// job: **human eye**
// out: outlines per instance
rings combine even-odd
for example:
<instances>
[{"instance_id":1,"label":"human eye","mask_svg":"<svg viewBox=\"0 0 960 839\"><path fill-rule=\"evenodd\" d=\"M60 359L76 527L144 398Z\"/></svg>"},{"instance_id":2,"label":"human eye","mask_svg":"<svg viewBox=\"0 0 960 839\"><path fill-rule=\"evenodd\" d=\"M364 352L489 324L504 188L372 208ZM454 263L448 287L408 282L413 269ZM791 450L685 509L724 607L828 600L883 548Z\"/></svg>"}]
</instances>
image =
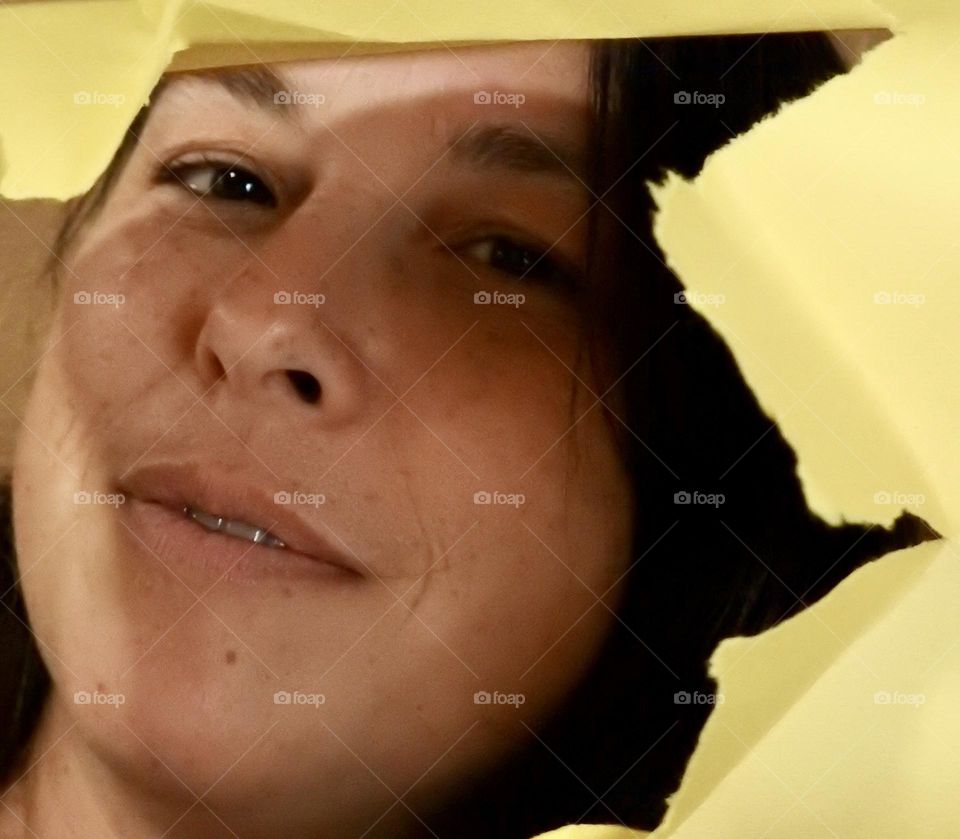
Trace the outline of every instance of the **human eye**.
<instances>
[{"instance_id":1,"label":"human eye","mask_svg":"<svg viewBox=\"0 0 960 839\"><path fill-rule=\"evenodd\" d=\"M194 158L186 157L165 165L160 175L160 180L177 184L187 189L201 199L212 199L234 202L247 202L265 207L274 207L278 204L275 193L263 179L249 168L241 164L239 159L217 158L206 153Z\"/></svg>"},{"instance_id":2,"label":"human eye","mask_svg":"<svg viewBox=\"0 0 960 839\"><path fill-rule=\"evenodd\" d=\"M507 235L494 235L476 241L464 248L464 253L501 273L517 279L569 288L576 286L580 278L580 272L565 260L555 258L548 253L549 249L533 244L525 243Z\"/></svg>"}]
</instances>

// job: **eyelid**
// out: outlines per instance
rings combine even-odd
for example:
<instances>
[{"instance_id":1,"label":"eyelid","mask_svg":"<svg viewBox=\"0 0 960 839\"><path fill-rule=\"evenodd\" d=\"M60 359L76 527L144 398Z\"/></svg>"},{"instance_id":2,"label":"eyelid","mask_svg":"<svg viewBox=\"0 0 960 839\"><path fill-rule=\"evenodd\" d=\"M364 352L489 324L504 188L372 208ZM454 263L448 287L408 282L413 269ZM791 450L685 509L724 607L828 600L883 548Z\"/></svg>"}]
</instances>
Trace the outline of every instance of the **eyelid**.
<instances>
[{"instance_id":1,"label":"eyelid","mask_svg":"<svg viewBox=\"0 0 960 839\"><path fill-rule=\"evenodd\" d=\"M524 232L509 224L496 224L480 225L480 232L464 233L460 236L461 243L454 250L460 249L486 241L500 239L506 240L518 247L542 254L539 265L545 260L551 260L556 266L573 284L580 286L585 281L586 269L576 258L566 255L556 243L549 245L535 235Z\"/></svg>"}]
</instances>

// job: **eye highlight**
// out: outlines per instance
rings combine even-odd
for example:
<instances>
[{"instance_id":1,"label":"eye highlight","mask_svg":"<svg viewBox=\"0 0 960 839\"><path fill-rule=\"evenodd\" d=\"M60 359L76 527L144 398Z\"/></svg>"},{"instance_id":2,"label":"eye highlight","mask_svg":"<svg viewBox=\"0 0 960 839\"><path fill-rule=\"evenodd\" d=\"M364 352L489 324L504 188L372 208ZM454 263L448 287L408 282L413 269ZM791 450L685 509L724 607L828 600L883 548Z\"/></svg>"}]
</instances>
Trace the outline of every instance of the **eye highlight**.
<instances>
[{"instance_id":1,"label":"eye highlight","mask_svg":"<svg viewBox=\"0 0 960 839\"><path fill-rule=\"evenodd\" d=\"M275 194L262 178L234 161L218 160L204 156L200 159L185 161L164 166L162 180L175 181L199 197L235 202L247 202L266 207L274 207L278 204Z\"/></svg>"}]
</instances>

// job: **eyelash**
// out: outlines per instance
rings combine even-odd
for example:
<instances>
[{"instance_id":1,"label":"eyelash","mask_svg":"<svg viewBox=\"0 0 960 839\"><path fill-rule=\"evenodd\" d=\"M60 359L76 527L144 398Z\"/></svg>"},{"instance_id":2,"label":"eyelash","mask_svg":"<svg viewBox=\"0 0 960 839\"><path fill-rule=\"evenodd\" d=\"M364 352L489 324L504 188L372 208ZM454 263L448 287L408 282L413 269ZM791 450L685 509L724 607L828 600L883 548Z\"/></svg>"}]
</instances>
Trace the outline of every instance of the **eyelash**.
<instances>
[{"instance_id":1,"label":"eyelash","mask_svg":"<svg viewBox=\"0 0 960 839\"><path fill-rule=\"evenodd\" d=\"M525 244L505 235L491 235L475 241L468 247L474 247L479 244L491 244L494 252L512 250L526 256L522 261L526 267L515 269L498 267L491 262L485 263L495 270L519 280L534 282L570 289L579 283L579 272L565 267L557 260L549 256L546 251L538 246Z\"/></svg>"},{"instance_id":2,"label":"eyelash","mask_svg":"<svg viewBox=\"0 0 960 839\"><path fill-rule=\"evenodd\" d=\"M160 174L161 181L176 183L202 199L209 197L219 200L249 202L267 208L275 208L278 202L275 193L262 178L237 163L202 155L199 159L164 166ZM485 263L494 270L518 280L526 280L569 289L580 283L580 272L551 257L540 246L521 242L508 235L493 234L473 241L466 247L475 247L480 244L490 244L494 253L519 252L524 267L518 268L497 267L492 261ZM190 171L207 170L215 174L206 189L199 189L190 182ZM245 185L241 193L232 195L216 194L217 187Z\"/></svg>"}]
</instances>

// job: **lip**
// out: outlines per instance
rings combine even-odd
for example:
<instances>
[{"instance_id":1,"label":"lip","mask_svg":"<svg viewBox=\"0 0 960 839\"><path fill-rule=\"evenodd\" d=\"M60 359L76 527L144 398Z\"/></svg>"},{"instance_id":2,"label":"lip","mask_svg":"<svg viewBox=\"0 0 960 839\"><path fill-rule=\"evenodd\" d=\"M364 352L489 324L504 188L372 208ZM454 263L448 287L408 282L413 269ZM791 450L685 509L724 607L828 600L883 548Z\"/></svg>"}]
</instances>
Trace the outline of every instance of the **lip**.
<instances>
[{"instance_id":1,"label":"lip","mask_svg":"<svg viewBox=\"0 0 960 839\"><path fill-rule=\"evenodd\" d=\"M330 571L332 566L351 576L360 577L365 576L362 566L351 557L335 549L318 529L302 518L297 508L275 503L273 494L246 480L238 473L228 473L216 465L187 462L150 464L134 470L117 485L123 494L146 504L158 505L179 516L185 526L196 528L198 536L234 542L239 546L249 545L254 556L269 557L272 565L282 564L285 557L292 564L308 559ZM204 512L266 528L286 545L283 549L268 547L210 531L187 519L182 512L184 505L198 508Z\"/></svg>"}]
</instances>

